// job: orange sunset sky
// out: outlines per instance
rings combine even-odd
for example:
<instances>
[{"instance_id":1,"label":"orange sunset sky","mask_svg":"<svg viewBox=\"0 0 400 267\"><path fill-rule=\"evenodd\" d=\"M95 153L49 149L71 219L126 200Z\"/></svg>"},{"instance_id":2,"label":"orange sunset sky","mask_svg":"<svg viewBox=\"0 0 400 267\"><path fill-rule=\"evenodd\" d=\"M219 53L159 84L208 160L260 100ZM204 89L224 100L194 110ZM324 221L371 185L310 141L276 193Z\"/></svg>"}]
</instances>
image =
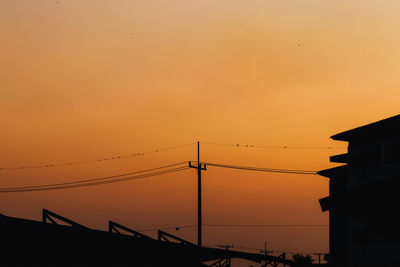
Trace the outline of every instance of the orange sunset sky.
<instances>
[{"instance_id":1,"label":"orange sunset sky","mask_svg":"<svg viewBox=\"0 0 400 267\"><path fill-rule=\"evenodd\" d=\"M201 161L276 168L318 170L334 166L328 156L346 152L346 144L329 140L332 134L398 114L400 95L400 2L371 0L322 1L278 0L129 1L83 0L0 0L0 168L90 160L142 152L199 141L208 142L278 146L335 147L335 149L300 149L254 148L201 144ZM112 220L137 230L197 224L197 178L194 168L185 171L146 179L93 187L39 192L0 194L0 213L11 216L40 220L41 208L47 208L90 227L107 230L107 220ZM320 176L261 173L209 167L203 174L203 223L211 224L328 224L328 214L321 211L317 200L328 195L328 180ZM196 160L196 145L138 157L63 167L17 170L0 169L0 188L61 182L98 177L151 168L181 161ZM271 249L298 252L328 252L328 227L268 227L219 228L205 227L203 245L231 244L262 249L266 240ZM196 242L196 228L169 231L191 241Z\"/></svg>"}]
</instances>

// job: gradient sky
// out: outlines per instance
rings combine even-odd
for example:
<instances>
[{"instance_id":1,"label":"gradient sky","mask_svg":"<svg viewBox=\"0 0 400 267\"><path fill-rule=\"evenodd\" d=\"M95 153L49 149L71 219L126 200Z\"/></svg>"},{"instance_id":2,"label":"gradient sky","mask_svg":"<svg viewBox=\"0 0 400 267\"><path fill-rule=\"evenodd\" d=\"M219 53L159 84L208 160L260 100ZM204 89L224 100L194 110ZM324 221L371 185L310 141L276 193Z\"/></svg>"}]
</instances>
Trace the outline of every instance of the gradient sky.
<instances>
[{"instance_id":1,"label":"gradient sky","mask_svg":"<svg viewBox=\"0 0 400 267\"><path fill-rule=\"evenodd\" d=\"M270 0L254 1L212 0L194 1L62 0L58 1L0 0L0 168L85 160L139 152L198 141L283 146L326 146L346 147L345 143L335 143L328 138L333 134L394 115L399 114L400 86L400 1L361 0L329 1ZM90 227L106 229L107 220L111 219L134 229L165 227L196 223L196 175L194 169L181 173L105 186L45 192L0 195L0 212L7 215L40 220L41 207L53 210ZM204 174L204 223L273 224L328 224L327 214L321 212L317 199L328 195L328 179L316 176L258 173L210 168ZM196 150L193 146L141 157L87 165L34 170L0 171L0 187L26 185L75 180L149 168L178 161L196 159ZM231 244L252 247L263 247L265 240L273 249L293 251L328 251L328 228L254 228L204 229L204 245ZM316 170L332 167L329 156L346 150L299 150L240 148L222 146L202 145L202 160L265 167ZM195 228L171 232L193 241L197 238Z\"/></svg>"}]
</instances>

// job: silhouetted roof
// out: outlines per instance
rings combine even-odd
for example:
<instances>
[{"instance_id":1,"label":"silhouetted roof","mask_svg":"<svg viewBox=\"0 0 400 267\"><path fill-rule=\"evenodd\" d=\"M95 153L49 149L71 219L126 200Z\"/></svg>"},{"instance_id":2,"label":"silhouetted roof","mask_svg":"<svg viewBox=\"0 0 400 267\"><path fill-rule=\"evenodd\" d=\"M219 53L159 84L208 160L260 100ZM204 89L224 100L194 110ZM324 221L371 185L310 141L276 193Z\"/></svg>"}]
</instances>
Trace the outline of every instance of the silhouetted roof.
<instances>
[{"instance_id":1,"label":"silhouetted roof","mask_svg":"<svg viewBox=\"0 0 400 267\"><path fill-rule=\"evenodd\" d=\"M342 154L330 156L330 162L343 163L348 163L348 154L346 153L344 154Z\"/></svg>"},{"instance_id":2,"label":"silhouetted roof","mask_svg":"<svg viewBox=\"0 0 400 267\"><path fill-rule=\"evenodd\" d=\"M392 117L382 120L366 125L346 131L332 136L330 137L334 140L343 141L349 141L352 139L356 139L375 138L379 136L398 133L400 132L400 114Z\"/></svg>"},{"instance_id":3,"label":"silhouetted roof","mask_svg":"<svg viewBox=\"0 0 400 267\"><path fill-rule=\"evenodd\" d=\"M230 258L238 258L245 259L260 263L264 260L275 261L291 266L292 261L276 256L222 249L205 247L199 247L189 242L180 243L140 237L119 233L107 232L88 228L71 221L73 226L42 222L6 216L0 213L0 235L5 246L2 250L1 266L50 266L57 265L52 263L62 264L62 266L115 266L120 267L127 266L206 266L201 262Z\"/></svg>"},{"instance_id":4,"label":"silhouetted roof","mask_svg":"<svg viewBox=\"0 0 400 267\"><path fill-rule=\"evenodd\" d=\"M335 167L328 169L322 170L317 172L318 175L323 176L328 178L332 178L341 177L347 176L348 165L344 165L336 167Z\"/></svg>"}]
</instances>

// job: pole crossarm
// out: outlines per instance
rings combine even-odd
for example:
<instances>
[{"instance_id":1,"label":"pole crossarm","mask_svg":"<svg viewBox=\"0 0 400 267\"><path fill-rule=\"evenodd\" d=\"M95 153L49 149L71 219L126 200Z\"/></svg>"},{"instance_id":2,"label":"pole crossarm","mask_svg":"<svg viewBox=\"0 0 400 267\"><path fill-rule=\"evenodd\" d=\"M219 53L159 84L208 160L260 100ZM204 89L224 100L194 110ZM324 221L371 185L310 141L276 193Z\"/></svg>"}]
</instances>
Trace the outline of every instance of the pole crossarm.
<instances>
[{"instance_id":1,"label":"pole crossarm","mask_svg":"<svg viewBox=\"0 0 400 267\"><path fill-rule=\"evenodd\" d=\"M43 209L42 214L42 221L43 223L47 223L47 221L50 221L52 224L61 225L55 221L54 218L58 220L68 224L75 228L80 229L89 229L89 228L73 221L62 216L46 209Z\"/></svg>"},{"instance_id":2,"label":"pole crossarm","mask_svg":"<svg viewBox=\"0 0 400 267\"><path fill-rule=\"evenodd\" d=\"M198 164L199 166L198 162L194 161L195 162L189 161L188 164L189 164L189 168L193 168L198 169ZM206 165L207 164L201 163L200 162L201 170L207 170Z\"/></svg>"},{"instance_id":3,"label":"pole crossarm","mask_svg":"<svg viewBox=\"0 0 400 267\"><path fill-rule=\"evenodd\" d=\"M122 230L131 234L132 234L132 236L136 238L149 239L153 239L153 238L131 229L127 227L112 221L109 221L109 232L111 233L115 233L122 234L120 230Z\"/></svg>"}]
</instances>

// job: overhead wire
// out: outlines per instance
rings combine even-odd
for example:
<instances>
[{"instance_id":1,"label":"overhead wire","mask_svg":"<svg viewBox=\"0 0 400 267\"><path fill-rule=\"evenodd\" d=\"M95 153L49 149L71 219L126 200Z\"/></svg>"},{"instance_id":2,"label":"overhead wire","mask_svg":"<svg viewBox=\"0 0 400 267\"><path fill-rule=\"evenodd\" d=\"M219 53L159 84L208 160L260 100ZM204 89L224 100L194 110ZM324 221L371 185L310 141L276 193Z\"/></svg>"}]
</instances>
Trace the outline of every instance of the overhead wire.
<instances>
[{"instance_id":1,"label":"overhead wire","mask_svg":"<svg viewBox=\"0 0 400 267\"><path fill-rule=\"evenodd\" d=\"M294 252L295 248L287 249L287 250L283 248L279 249L277 249L271 248L272 252L285 253L292 255L316 255L314 254L319 253L321 252L304 251L300 251ZM146 228L148 229L137 230L140 232L149 232L161 230L178 230L188 228L194 228L198 226L194 224L195 225L183 225L172 227L156 228L150 229ZM264 226L278 227L283 226L292 226L296 227L301 226L329 226L327 225L298 225L300 224L295 225L283 224L284 225L276 224L253 224L255 225L249 224L245 224L247 225L240 225L241 226L257 226L255 227ZM233 244L233 248L235 248L247 250L256 251L259 253L264 253L264 249L256 248L252 247L240 246ZM238 225L216 224L204 224L201 226L205 227L210 226L219 226L223 227L230 226L238 226ZM221 247L221 245L219 244L216 244L212 245L207 245L210 247ZM326 254L328 253L323 253Z\"/></svg>"},{"instance_id":2,"label":"overhead wire","mask_svg":"<svg viewBox=\"0 0 400 267\"><path fill-rule=\"evenodd\" d=\"M140 179L181 171L189 169L189 166L182 166L173 168L169 168L183 163L175 163L177 164L172 164L161 167L154 168L146 170L140 171L117 175L97 178L81 180L70 182L50 184L29 186L18 187L0 188L0 193L21 192L42 191L62 189L82 187L98 185L113 183L121 182L136 179ZM138 175L129 176L133 174L140 174ZM160 170L156 172L153 170Z\"/></svg>"},{"instance_id":3,"label":"overhead wire","mask_svg":"<svg viewBox=\"0 0 400 267\"><path fill-rule=\"evenodd\" d=\"M150 229L148 228L140 230L137 231L141 232L149 232L161 230L178 230L188 228L193 228L198 226L196 225L183 225L179 226L171 227L158 228L154 228Z\"/></svg>"},{"instance_id":4,"label":"overhead wire","mask_svg":"<svg viewBox=\"0 0 400 267\"><path fill-rule=\"evenodd\" d=\"M274 252L285 253L293 255L304 255L308 254L310 255L318 253L319 252L303 251L299 252L289 251L280 249L276 249L272 248L270 249ZM233 245L235 249L236 248L248 250L257 251L261 253L262 252L264 252L264 249L255 248L251 247L241 246ZM323 254L328 254L326 253L325 253Z\"/></svg>"},{"instance_id":5,"label":"overhead wire","mask_svg":"<svg viewBox=\"0 0 400 267\"><path fill-rule=\"evenodd\" d=\"M233 227L327 227L330 225L322 224L202 224L202 227L226 227L224 228ZM171 230L175 229L176 230L188 228L193 228L198 226L196 225L178 225L180 226L161 228L157 228L138 230L140 232L145 232L161 230Z\"/></svg>"},{"instance_id":6,"label":"overhead wire","mask_svg":"<svg viewBox=\"0 0 400 267\"><path fill-rule=\"evenodd\" d=\"M88 164L92 163L109 161L123 159L127 158L140 157L151 154L157 153L189 146L196 144L196 142L189 143L157 149L154 149L146 152L142 152L134 153L123 155L119 155L108 157L99 157L96 159L80 161L75 161L60 163L52 163L40 165L27 166L9 167L0 167L0 171L3 170L21 170L30 169L49 168L67 166ZM292 149L345 149L345 147L335 147L327 146L329 147L297 146L270 146L264 145L242 144L231 144L227 143L207 142L199 142L202 144L210 145L231 146L235 147L258 148L269 148Z\"/></svg>"},{"instance_id":7,"label":"overhead wire","mask_svg":"<svg viewBox=\"0 0 400 267\"><path fill-rule=\"evenodd\" d=\"M0 188L0 193L20 192L39 191L62 189L82 187L121 182L136 179L140 179L169 173L189 169L189 165L185 166L176 167L191 162L185 161L162 166L145 170L138 171L115 175L81 180L69 182L47 184L18 187ZM255 171L278 173L312 175L317 175L316 171L303 170L283 169L265 168L224 164L212 163L205 162L204 164L210 166L225 168ZM160 170L157 172L152 172L152 171Z\"/></svg>"},{"instance_id":8,"label":"overhead wire","mask_svg":"<svg viewBox=\"0 0 400 267\"><path fill-rule=\"evenodd\" d=\"M326 227L330 225L322 224L204 224L204 226L211 227Z\"/></svg>"},{"instance_id":9,"label":"overhead wire","mask_svg":"<svg viewBox=\"0 0 400 267\"><path fill-rule=\"evenodd\" d=\"M38 187L34 188L34 187L29 188L20 187L22 188L15 187L17 188L2 188L0 189L0 193L12 193L23 192L42 191L57 190L62 189L75 188L91 186L107 184L115 183L132 180L146 178L159 175L181 171L189 169L190 168L184 167L180 168L177 168L170 170L155 173L129 177L122 178L111 180L96 182L85 183L77 184L73 184L60 186Z\"/></svg>"},{"instance_id":10,"label":"overhead wire","mask_svg":"<svg viewBox=\"0 0 400 267\"><path fill-rule=\"evenodd\" d=\"M138 171L126 173L115 175L102 177L89 179L81 180L70 182L43 185L31 186L27 186L23 188L32 188L43 187L54 186L58 186L81 183L98 181L121 177L135 174L144 173L156 170L164 169L184 164L185 162L178 162L180 163L176 163L162 166L154 168Z\"/></svg>"},{"instance_id":11,"label":"overhead wire","mask_svg":"<svg viewBox=\"0 0 400 267\"><path fill-rule=\"evenodd\" d=\"M239 147L254 148L261 148L280 149L346 149L346 147L323 146L288 146L286 145L282 146L262 145L245 144L233 143L226 143L208 142L199 142L202 144L212 145L227 146Z\"/></svg>"},{"instance_id":12,"label":"overhead wire","mask_svg":"<svg viewBox=\"0 0 400 267\"><path fill-rule=\"evenodd\" d=\"M265 168L258 167L244 166L233 165L225 164L214 163L208 162L204 162L203 164L210 166L225 168L236 169L253 171L266 172L280 173L293 174L315 175L317 175L317 172L313 170L305 170L285 169Z\"/></svg>"},{"instance_id":13,"label":"overhead wire","mask_svg":"<svg viewBox=\"0 0 400 267\"><path fill-rule=\"evenodd\" d=\"M0 171L3 170L18 170L31 169L48 168L65 166L78 165L88 164L92 163L108 161L123 159L128 158L139 157L160 152L176 149L193 145L196 144L194 142L190 143L167 147L159 149L155 149L145 152L135 153L124 155L120 155L109 157L101 157L96 159L83 161L76 161L61 163L55 163L40 165L27 166L11 167L0 167Z\"/></svg>"}]
</instances>

